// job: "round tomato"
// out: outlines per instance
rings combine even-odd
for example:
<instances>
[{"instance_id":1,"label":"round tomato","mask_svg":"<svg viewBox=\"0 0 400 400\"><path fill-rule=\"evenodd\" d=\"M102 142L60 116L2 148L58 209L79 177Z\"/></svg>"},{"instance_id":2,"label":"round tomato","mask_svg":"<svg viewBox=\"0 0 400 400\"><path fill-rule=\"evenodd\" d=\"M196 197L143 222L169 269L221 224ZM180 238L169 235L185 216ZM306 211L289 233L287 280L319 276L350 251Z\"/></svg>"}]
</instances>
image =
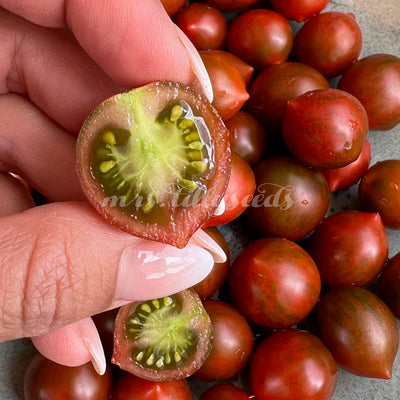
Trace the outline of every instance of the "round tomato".
<instances>
[{"instance_id":1,"label":"round tomato","mask_svg":"<svg viewBox=\"0 0 400 400\"><path fill-rule=\"evenodd\" d=\"M282 126L282 134L285 142L291 153L302 162L310 167L321 168L339 168L351 163L359 157L367 137L368 131L368 117L362 104L352 95L342 90L336 89L320 89L305 93L296 99L289 101L286 106Z\"/></svg>"},{"instance_id":2,"label":"round tomato","mask_svg":"<svg viewBox=\"0 0 400 400\"><path fill-rule=\"evenodd\" d=\"M256 191L246 214L252 227L262 235L286 238L295 241L299 240L312 231L324 217L328 209L330 201L330 193L328 185L322 173L307 167L292 157L286 156L278 156L264 159L253 168L256 181Z\"/></svg>"},{"instance_id":3,"label":"round tomato","mask_svg":"<svg viewBox=\"0 0 400 400\"><path fill-rule=\"evenodd\" d=\"M297 34L294 41L294 51L298 60L315 68L328 78L332 78L341 74L357 59L361 52L362 44L362 33L353 13L332 12L326 12L311 17L301 28Z\"/></svg>"},{"instance_id":4,"label":"round tomato","mask_svg":"<svg viewBox=\"0 0 400 400\"><path fill-rule=\"evenodd\" d=\"M170 17L174 16L179 10L181 8L185 5L186 1L187 0L161 0L161 2L169 15Z\"/></svg>"},{"instance_id":5,"label":"round tomato","mask_svg":"<svg viewBox=\"0 0 400 400\"><path fill-rule=\"evenodd\" d=\"M312 16L321 12L326 6L329 2L329 0L270 0L272 6L275 10L279 12L287 18L298 22L302 22Z\"/></svg>"},{"instance_id":6,"label":"round tomato","mask_svg":"<svg viewBox=\"0 0 400 400\"><path fill-rule=\"evenodd\" d=\"M227 34L227 23L224 16L220 10L206 3L192 3L180 10L180 11L175 17L174 22L188 37L198 50L221 49L225 42Z\"/></svg>"},{"instance_id":7,"label":"round tomato","mask_svg":"<svg viewBox=\"0 0 400 400\"><path fill-rule=\"evenodd\" d=\"M390 379L392 372L392 366L398 349L399 335L394 315L381 299L368 290L355 286L346 286L331 289L323 295L317 307L317 317L319 333L322 340L330 350L337 363L346 370L356 375L384 379Z\"/></svg>"},{"instance_id":8,"label":"round tomato","mask_svg":"<svg viewBox=\"0 0 400 400\"><path fill-rule=\"evenodd\" d=\"M385 54L373 54L365 57L354 62L343 74L339 82L338 87L343 90L347 91L358 98L365 108L368 115L370 129L375 130L390 130L400 123L400 58L393 55Z\"/></svg>"},{"instance_id":9,"label":"round tomato","mask_svg":"<svg viewBox=\"0 0 400 400\"><path fill-rule=\"evenodd\" d=\"M270 65L286 62L291 52L293 44L293 32L287 19L280 14L274 11L266 9L253 9L245 12L234 19L228 30L228 35L227 44L229 51L245 61L256 69L260 70Z\"/></svg>"},{"instance_id":10,"label":"round tomato","mask_svg":"<svg viewBox=\"0 0 400 400\"><path fill-rule=\"evenodd\" d=\"M232 384L227 384L229 383L224 384L220 383L222 384L217 384L209 388L204 392L200 396L199 400L249 400L249 396L244 390L240 389Z\"/></svg>"},{"instance_id":11,"label":"round tomato","mask_svg":"<svg viewBox=\"0 0 400 400\"><path fill-rule=\"evenodd\" d=\"M389 260L379 279L380 296L385 302L389 307L396 317L400 319L400 252L393 257Z\"/></svg>"},{"instance_id":12,"label":"round tomato","mask_svg":"<svg viewBox=\"0 0 400 400\"><path fill-rule=\"evenodd\" d=\"M295 399L310 400L331 400L337 385L337 366L330 352L320 339L310 333L297 330L286 330L276 332L265 338L256 349L250 363L250 386L255 395L257 400L291 400Z\"/></svg>"},{"instance_id":13,"label":"round tomato","mask_svg":"<svg viewBox=\"0 0 400 400\"><path fill-rule=\"evenodd\" d=\"M359 196L362 207L367 211L379 213L385 226L398 229L400 228L400 160L394 159L392 160L386 160L378 162L371 166L363 176L359 184L358 189Z\"/></svg>"},{"instance_id":14,"label":"round tomato","mask_svg":"<svg viewBox=\"0 0 400 400\"><path fill-rule=\"evenodd\" d=\"M229 290L234 306L252 323L269 328L287 328L303 320L310 312L317 302L321 287L320 275L314 262L308 253L297 244L288 240L280 238L261 238L250 243L234 261L228 274Z\"/></svg>"},{"instance_id":15,"label":"round tomato","mask_svg":"<svg viewBox=\"0 0 400 400\"><path fill-rule=\"evenodd\" d=\"M204 381L223 380L228 379L240 372L247 363L252 353L254 341L253 337L253 333L247 321L234 307L227 303L217 300L208 299L203 301L204 306L210 317L213 327L213 335L211 351L199 370L195 372L195 376Z\"/></svg>"},{"instance_id":16,"label":"round tomato","mask_svg":"<svg viewBox=\"0 0 400 400\"><path fill-rule=\"evenodd\" d=\"M250 165L234 152L232 152L232 156L231 171L228 183L228 186L224 195L225 209L223 213L219 215L214 215L207 221L205 226L214 226L226 224L232 221L241 215L249 206L252 200L256 186L254 174Z\"/></svg>"},{"instance_id":17,"label":"round tomato","mask_svg":"<svg viewBox=\"0 0 400 400\"><path fill-rule=\"evenodd\" d=\"M355 285L362 286L376 278L383 268L387 260L389 251L389 242L388 237L379 214L359 211L343 211L325 218L317 227L311 235L307 248L308 252L315 262L320 272L322 283L331 286Z\"/></svg>"},{"instance_id":18,"label":"round tomato","mask_svg":"<svg viewBox=\"0 0 400 400\"><path fill-rule=\"evenodd\" d=\"M96 372L91 363L76 367L67 367L56 363L46 358L40 354L37 354L30 363L25 373L24 382L24 394L26 400L58 400L62 399L75 400L107 400L110 398L112 383L111 371L108 367L104 375L100 375Z\"/></svg>"},{"instance_id":19,"label":"round tomato","mask_svg":"<svg viewBox=\"0 0 400 400\"><path fill-rule=\"evenodd\" d=\"M112 400L126 400L130 399L151 400L192 400L192 395L188 383L184 380L175 380L160 382L151 381L144 379L142 379L129 373L124 373L117 381L113 389L112 396Z\"/></svg>"},{"instance_id":20,"label":"round tomato","mask_svg":"<svg viewBox=\"0 0 400 400\"><path fill-rule=\"evenodd\" d=\"M257 2L259 0L207 0L208 3L212 4L218 8L225 11L240 10L245 8Z\"/></svg>"}]
</instances>

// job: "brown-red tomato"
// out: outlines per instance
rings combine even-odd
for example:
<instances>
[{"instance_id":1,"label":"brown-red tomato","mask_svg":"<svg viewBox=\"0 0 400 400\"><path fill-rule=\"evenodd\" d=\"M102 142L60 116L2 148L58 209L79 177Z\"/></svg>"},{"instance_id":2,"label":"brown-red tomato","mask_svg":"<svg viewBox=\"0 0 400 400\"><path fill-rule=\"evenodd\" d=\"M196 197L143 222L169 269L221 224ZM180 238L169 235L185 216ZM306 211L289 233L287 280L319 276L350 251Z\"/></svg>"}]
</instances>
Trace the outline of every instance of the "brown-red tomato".
<instances>
[{"instance_id":1,"label":"brown-red tomato","mask_svg":"<svg viewBox=\"0 0 400 400\"><path fill-rule=\"evenodd\" d=\"M312 16L321 12L326 6L329 2L329 0L270 0L272 6L275 10L279 12L287 18L298 22L302 22Z\"/></svg>"},{"instance_id":2,"label":"brown-red tomato","mask_svg":"<svg viewBox=\"0 0 400 400\"><path fill-rule=\"evenodd\" d=\"M173 16L185 5L186 1L187 0L161 0L161 2L166 10L169 16Z\"/></svg>"},{"instance_id":3,"label":"brown-red tomato","mask_svg":"<svg viewBox=\"0 0 400 400\"><path fill-rule=\"evenodd\" d=\"M260 326L270 328L287 328L303 320L310 312L317 302L321 287L320 277L317 267L309 254L302 248L294 242L280 238L261 238L250 243L234 261L228 274L229 290L234 306L251 322Z\"/></svg>"},{"instance_id":4,"label":"brown-red tomato","mask_svg":"<svg viewBox=\"0 0 400 400\"><path fill-rule=\"evenodd\" d=\"M200 395L199 400L249 400L249 395L243 390L230 383L221 383L210 387Z\"/></svg>"},{"instance_id":5,"label":"brown-red tomato","mask_svg":"<svg viewBox=\"0 0 400 400\"><path fill-rule=\"evenodd\" d=\"M209 3L224 11L228 11L239 10L243 9L257 2L259 0L207 0L208 2Z\"/></svg>"},{"instance_id":6,"label":"brown-red tomato","mask_svg":"<svg viewBox=\"0 0 400 400\"><path fill-rule=\"evenodd\" d=\"M391 258L390 258L387 264L380 277L379 282L380 296L385 302L389 307L395 316L400 320L400 252Z\"/></svg>"},{"instance_id":7,"label":"brown-red tomato","mask_svg":"<svg viewBox=\"0 0 400 400\"><path fill-rule=\"evenodd\" d=\"M255 395L257 400L291 400L295 399L308 400L331 400L337 385L337 367L336 363L327 347L323 344L319 338L308 332L291 329L293 330L277 331L266 337L256 349L250 363L250 386Z\"/></svg>"}]
</instances>

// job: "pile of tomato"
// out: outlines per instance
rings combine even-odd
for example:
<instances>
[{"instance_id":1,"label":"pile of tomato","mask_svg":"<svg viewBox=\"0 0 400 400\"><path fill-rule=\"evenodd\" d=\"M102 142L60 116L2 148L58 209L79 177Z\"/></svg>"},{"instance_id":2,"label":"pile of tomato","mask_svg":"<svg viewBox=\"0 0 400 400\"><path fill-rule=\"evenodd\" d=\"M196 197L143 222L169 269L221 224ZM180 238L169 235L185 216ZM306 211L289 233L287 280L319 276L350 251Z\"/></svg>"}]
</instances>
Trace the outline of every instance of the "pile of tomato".
<instances>
[{"instance_id":1,"label":"pile of tomato","mask_svg":"<svg viewBox=\"0 0 400 400\"><path fill-rule=\"evenodd\" d=\"M214 94L213 104L229 130L232 154L231 176L224 196L225 212L211 217L203 228L216 240L227 255L226 263L217 263L208 277L194 287L211 322L213 334L208 355L190 376L178 379L163 379L163 373L154 381L132 374L112 365L101 378L88 366L72 368L58 366L38 354L28 369L25 382L26 400L37 400L41 391L62 375L68 399L161 399L188 400L193 398L192 388L202 390L199 400L331 399L337 386L338 366L353 374L369 378L390 379L400 340L395 318L400 318L400 253L389 259L389 242L386 228L400 229L400 159L385 160L370 166L371 148L368 138L369 130L386 131L400 123L400 58L389 54L374 54L361 58L362 32L353 14L324 11L329 0L214 0L190 2L183 0L161 0L169 15L197 48L210 77ZM120 321L114 326L116 310L94 316L108 359L112 358L114 329L122 329ZM348 188L355 184L358 191L358 207L331 214L329 210L332 193ZM233 260L226 239L221 233L228 224L239 224L247 234L247 242L238 256ZM46 399L61 398L60 392L49 390ZM301 23L298 33L293 31L291 21ZM176 370L186 367L184 359Z\"/></svg>"}]
</instances>

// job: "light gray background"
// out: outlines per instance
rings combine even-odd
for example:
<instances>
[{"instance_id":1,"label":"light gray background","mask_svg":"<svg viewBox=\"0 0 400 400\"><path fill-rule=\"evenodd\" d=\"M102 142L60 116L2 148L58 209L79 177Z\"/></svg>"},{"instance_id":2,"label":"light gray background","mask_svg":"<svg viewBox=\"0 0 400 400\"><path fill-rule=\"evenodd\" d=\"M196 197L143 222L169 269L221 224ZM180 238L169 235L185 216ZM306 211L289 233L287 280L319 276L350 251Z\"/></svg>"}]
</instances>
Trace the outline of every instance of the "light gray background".
<instances>
[{"instance_id":1,"label":"light gray background","mask_svg":"<svg viewBox=\"0 0 400 400\"><path fill-rule=\"evenodd\" d=\"M334 10L354 13L358 22L362 28L364 41L362 55L363 56L375 53L390 53L400 57L400 0L344 0L340 1L331 1L326 10ZM21 339L0 344L0 400L23 400L23 375L29 361L35 355L35 350L28 339ZM400 354L395 361L392 379L388 381L369 379L354 376L339 369L339 377L338 386L333 400L400 400ZM372 147L372 164L380 160L392 158L400 158L400 125L390 132L370 132L369 137ZM332 196L331 212L351 208L356 194L355 186L349 190ZM243 232L237 229L225 229L224 232L230 241L233 257L243 248ZM400 251L400 231L388 230L390 241L390 256Z\"/></svg>"}]
</instances>

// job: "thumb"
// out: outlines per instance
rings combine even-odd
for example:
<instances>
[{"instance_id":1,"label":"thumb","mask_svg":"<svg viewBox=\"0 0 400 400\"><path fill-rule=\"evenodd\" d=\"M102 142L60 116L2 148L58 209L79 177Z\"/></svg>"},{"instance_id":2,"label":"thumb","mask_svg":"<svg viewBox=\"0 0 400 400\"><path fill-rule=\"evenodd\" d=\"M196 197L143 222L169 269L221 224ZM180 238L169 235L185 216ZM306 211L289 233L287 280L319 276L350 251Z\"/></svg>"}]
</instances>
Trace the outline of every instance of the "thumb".
<instances>
[{"instance_id":1,"label":"thumb","mask_svg":"<svg viewBox=\"0 0 400 400\"><path fill-rule=\"evenodd\" d=\"M171 246L134 237L109 225L85 202L50 203L18 214L0 218L0 291L2 298L0 305L0 341L21 337L41 335L108 309L133 301L164 296L194 285L209 273L213 265L213 257L209 252L195 244L190 244L182 250Z\"/></svg>"}]
</instances>

